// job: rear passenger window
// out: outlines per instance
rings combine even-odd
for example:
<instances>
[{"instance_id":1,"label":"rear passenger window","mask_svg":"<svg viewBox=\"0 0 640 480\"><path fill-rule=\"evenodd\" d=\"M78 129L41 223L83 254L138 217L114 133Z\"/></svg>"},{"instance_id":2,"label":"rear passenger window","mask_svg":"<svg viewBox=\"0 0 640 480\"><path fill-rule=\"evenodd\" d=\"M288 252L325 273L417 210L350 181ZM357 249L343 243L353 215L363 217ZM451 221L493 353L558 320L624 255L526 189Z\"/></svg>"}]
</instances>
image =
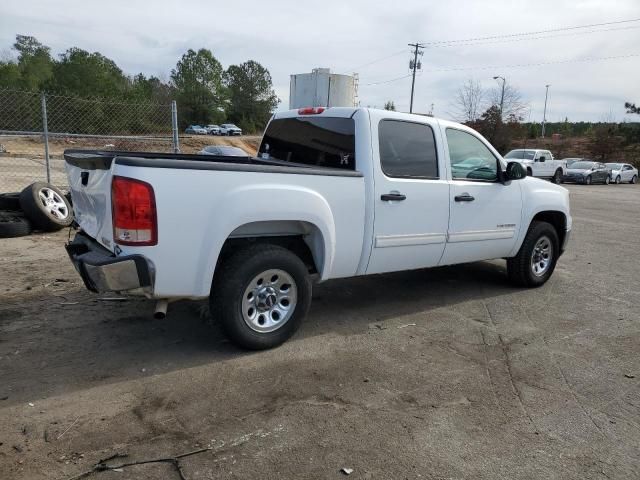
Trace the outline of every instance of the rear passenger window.
<instances>
[{"instance_id":1,"label":"rear passenger window","mask_svg":"<svg viewBox=\"0 0 640 480\"><path fill-rule=\"evenodd\" d=\"M424 124L393 120L382 120L379 124L379 145L381 166L384 173L390 177L428 178L433 179L438 178L437 156L433 131L431 127Z\"/></svg>"}]
</instances>

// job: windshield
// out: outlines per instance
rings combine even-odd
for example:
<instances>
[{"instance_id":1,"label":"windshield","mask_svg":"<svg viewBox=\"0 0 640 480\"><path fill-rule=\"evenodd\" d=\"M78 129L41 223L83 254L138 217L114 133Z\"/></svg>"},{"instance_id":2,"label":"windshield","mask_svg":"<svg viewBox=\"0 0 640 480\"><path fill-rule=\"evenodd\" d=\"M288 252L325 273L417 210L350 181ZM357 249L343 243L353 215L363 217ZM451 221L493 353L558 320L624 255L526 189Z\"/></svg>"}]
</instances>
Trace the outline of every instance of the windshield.
<instances>
[{"instance_id":1,"label":"windshield","mask_svg":"<svg viewBox=\"0 0 640 480\"><path fill-rule=\"evenodd\" d=\"M504 158L517 159L533 159L535 155L535 150L528 150L520 149L518 150L513 150L508 153Z\"/></svg>"},{"instance_id":2,"label":"windshield","mask_svg":"<svg viewBox=\"0 0 640 480\"><path fill-rule=\"evenodd\" d=\"M606 166L612 169L617 170L621 169L622 168L622 164L618 163L607 163Z\"/></svg>"},{"instance_id":3,"label":"windshield","mask_svg":"<svg viewBox=\"0 0 640 480\"><path fill-rule=\"evenodd\" d=\"M572 164L571 167L573 169L578 169L585 170L590 169L596 165L592 162L588 162L580 161Z\"/></svg>"}]
</instances>

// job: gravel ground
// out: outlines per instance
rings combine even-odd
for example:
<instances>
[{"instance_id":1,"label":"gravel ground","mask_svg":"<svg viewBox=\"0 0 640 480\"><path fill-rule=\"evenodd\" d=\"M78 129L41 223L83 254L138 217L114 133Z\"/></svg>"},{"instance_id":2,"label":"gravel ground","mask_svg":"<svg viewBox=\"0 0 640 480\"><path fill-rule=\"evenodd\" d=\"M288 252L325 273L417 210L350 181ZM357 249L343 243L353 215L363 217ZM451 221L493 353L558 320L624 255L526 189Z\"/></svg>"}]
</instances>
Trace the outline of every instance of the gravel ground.
<instances>
[{"instance_id":1,"label":"gravel ground","mask_svg":"<svg viewBox=\"0 0 640 480\"><path fill-rule=\"evenodd\" d=\"M341 468L353 468L352 478L495 479L631 479L640 477L640 274L639 223L640 187L624 186L570 186L574 219L573 239L550 281L541 289L523 290L508 286L502 261L328 282L316 287L309 319L294 338L276 350L248 353L234 348L207 322L203 303L174 303L166 320L152 320L152 303L143 300L109 301L84 291L62 248L68 232L0 241L0 476L4 479L68 479L90 468L95 462L118 453L129 455L112 463L171 457L205 447L209 450L179 460L185 478L342 478ZM180 478L171 462L124 467L122 472L95 472L90 478L139 479Z\"/></svg>"}]
</instances>

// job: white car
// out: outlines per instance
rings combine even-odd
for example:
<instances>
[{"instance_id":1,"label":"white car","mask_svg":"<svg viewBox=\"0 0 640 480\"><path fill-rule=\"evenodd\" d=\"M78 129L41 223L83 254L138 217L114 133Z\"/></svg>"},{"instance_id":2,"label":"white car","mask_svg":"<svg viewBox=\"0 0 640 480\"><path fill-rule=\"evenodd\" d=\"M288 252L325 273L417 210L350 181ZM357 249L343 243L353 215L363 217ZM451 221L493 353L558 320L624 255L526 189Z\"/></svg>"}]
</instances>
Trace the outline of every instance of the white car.
<instances>
[{"instance_id":1,"label":"white car","mask_svg":"<svg viewBox=\"0 0 640 480\"><path fill-rule=\"evenodd\" d=\"M638 177L638 169L631 165L626 163L605 163L606 166L610 173L611 181L614 183L618 184L627 182L633 184L637 183Z\"/></svg>"},{"instance_id":2,"label":"white car","mask_svg":"<svg viewBox=\"0 0 640 480\"><path fill-rule=\"evenodd\" d=\"M66 250L88 289L97 292L116 291L156 298L158 316L164 315L169 300L209 298L212 314L235 344L252 349L270 348L283 342L295 332L306 315L311 301L312 279L316 281L505 258L509 279L519 286L537 287L548 281L569 239L572 223L567 189L529 176L518 162L506 163L486 139L467 126L430 117L366 108L317 107L276 113L269 122L256 157L196 157L192 155L71 150L65 152L66 166L79 231Z\"/></svg>"},{"instance_id":3,"label":"white car","mask_svg":"<svg viewBox=\"0 0 640 480\"><path fill-rule=\"evenodd\" d=\"M208 133L206 129L203 127L199 125L190 125L185 129L185 133L190 134L202 135L206 135Z\"/></svg>"},{"instance_id":4,"label":"white car","mask_svg":"<svg viewBox=\"0 0 640 480\"><path fill-rule=\"evenodd\" d=\"M220 135L220 128L218 125L210 124L205 127L206 130L209 135Z\"/></svg>"},{"instance_id":5,"label":"white car","mask_svg":"<svg viewBox=\"0 0 640 480\"><path fill-rule=\"evenodd\" d=\"M242 135L242 131L240 128L233 124L221 124L220 127L220 135L234 136L238 136Z\"/></svg>"},{"instance_id":6,"label":"white car","mask_svg":"<svg viewBox=\"0 0 640 480\"><path fill-rule=\"evenodd\" d=\"M504 158L511 161L518 161L524 166L529 176L548 179L557 184L561 183L567 167L566 161L562 160L556 160L550 151L538 149L515 149L507 153Z\"/></svg>"}]
</instances>

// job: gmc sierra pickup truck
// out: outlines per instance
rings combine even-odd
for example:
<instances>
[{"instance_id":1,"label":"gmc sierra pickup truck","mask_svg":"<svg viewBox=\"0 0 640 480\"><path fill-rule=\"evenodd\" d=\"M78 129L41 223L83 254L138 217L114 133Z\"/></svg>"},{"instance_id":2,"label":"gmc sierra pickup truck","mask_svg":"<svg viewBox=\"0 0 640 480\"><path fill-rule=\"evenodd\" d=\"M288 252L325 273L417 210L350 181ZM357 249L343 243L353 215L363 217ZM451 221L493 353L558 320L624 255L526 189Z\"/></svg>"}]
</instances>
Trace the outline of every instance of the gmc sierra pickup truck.
<instances>
[{"instance_id":1,"label":"gmc sierra pickup truck","mask_svg":"<svg viewBox=\"0 0 640 480\"><path fill-rule=\"evenodd\" d=\"M538 287L548 280L569 238L572 223L567 189L527 176L520 162L507 163L481 135L466 126L429 117L364 108L314 108L276 113L269 122L256 157L66 150L65 157L78 231L66 250L88 289L97 292L115 291L143 295L157 300L157 313L162 316L170 300L209 298L211 313L233 342L248 349L276 347L294 333L306 315L311 301L312 281L505 258L509 277L517 286Z\"/></svg>"}]
</instances>

